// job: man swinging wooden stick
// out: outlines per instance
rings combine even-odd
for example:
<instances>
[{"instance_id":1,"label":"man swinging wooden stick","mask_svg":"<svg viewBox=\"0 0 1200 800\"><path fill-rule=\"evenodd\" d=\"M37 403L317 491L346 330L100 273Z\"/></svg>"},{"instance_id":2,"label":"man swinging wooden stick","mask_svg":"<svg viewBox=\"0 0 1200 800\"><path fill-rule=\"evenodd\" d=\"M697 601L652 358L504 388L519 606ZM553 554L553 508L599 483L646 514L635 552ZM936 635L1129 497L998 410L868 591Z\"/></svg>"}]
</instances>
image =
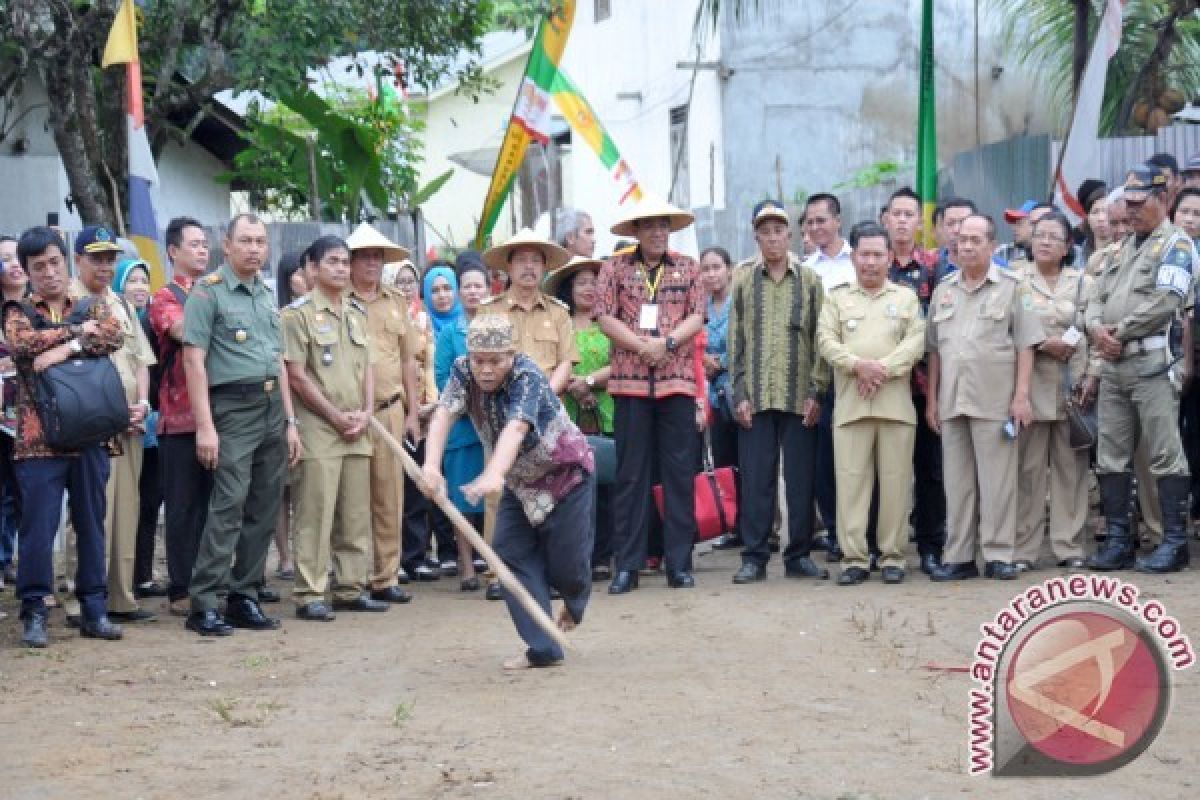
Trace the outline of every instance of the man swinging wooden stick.
<instances>
[{"instance_id":1,"label":"man swinging wooden stick","mask_svg":"<svg viewBox=\"0 0 1200 800\"><path fill-rule=\"evenodd\" d=\"M590 563L594 534L594 457L585 437L571 421L544 374L527 356L515 352L513 325L504 317L481 314L470 323L467 336L468 356L456 360L428 430L423 477L436 497L445 498L446 484L441 468L444 447L451 425L465 413L471 418L489 456L481 476L461 488L468 499L477 503L487 493L504 491L497 516L494 549L547 615L551 612L551 588L557 589L564 601L556 619L560 629L567 631L581 623L591 590ZM565 657L560 643L546 633L508 589L505 600L518 632L528 647L525 653L504 663L506 669L553 666Z\"/></svg>"}]
</instances>

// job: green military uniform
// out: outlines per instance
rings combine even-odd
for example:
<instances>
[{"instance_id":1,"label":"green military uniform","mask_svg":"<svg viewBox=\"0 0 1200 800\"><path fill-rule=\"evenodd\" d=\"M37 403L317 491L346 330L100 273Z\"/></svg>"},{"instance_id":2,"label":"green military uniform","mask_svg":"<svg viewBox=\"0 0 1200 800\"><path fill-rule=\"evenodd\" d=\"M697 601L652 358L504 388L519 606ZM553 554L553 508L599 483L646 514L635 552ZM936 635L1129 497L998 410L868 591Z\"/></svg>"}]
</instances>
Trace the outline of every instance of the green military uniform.
<instances>
[{"instance_id":1,"label":"green military uniform","mask_svg":"<svg viewBox=\"0 0 1200 800\"><path fill-rule=\"evenodd\" d=\"M216 272L196 282L185 307L183 344L204 350L213 424L218 436L219 450L206 523L198 550L189 591L193 612L215 610L219 589L258 600L269 546L279 513L287 454L286 423L279 378L281 349L280 320L273 293L257 275L252 281L243 280L229 265L222 265Z\"/></svg>"},{"instance_id":2,"label":"green military uniform","mask_svg":"<svg viewBox=\"0 0 1200 800\"><path fill-rule=\"evenodd\" d=\"M370 571L371 509L370 474L371 436L366 432L355 441L346 441L326 419L301 401L296 406L304 452L294 489L296 501L295 536L296 575L294 597L298 606L325 599L331 557L336 580L333 589L335 601L355 601L365 591ZM371 398L364 398L365 381L371 358L366 311L358 301L343 297L331 298L317 289L293 303L282 312L285 340L285 360L300 365L328 401L340 411L372 410Z\"/></svg>"},{"instance_id":3,"label":"green military uniform","mask_svg":"<svg viewBox=\"0 0 1200 800\"><path fill-rule=\"evenodd\" d=\"M877 540L880 551L880 566L904 568L916 420L910 385L912 369L925 352L925 325L916 293L888 281L874 294L856 283L833 288L822 308L817 333L818 350L834 371L835 397L833 429L839 541L845 553L844 567L869 568L867 533L870 497L877 482L879 489ZM853 369L860 359L878 360L888 368L887 380L869 400L859 394Z\"/></svg>"}]
</instances>

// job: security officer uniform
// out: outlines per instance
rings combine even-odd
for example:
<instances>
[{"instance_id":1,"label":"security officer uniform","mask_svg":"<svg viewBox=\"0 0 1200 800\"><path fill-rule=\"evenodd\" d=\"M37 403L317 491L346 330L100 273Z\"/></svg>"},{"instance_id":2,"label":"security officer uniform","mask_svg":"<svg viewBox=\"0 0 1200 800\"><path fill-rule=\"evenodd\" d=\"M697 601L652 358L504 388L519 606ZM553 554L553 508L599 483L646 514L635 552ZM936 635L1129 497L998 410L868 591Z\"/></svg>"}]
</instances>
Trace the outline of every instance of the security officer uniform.
<instances>
[{"instance_id":1,"label":"security officer uniform","mask_svg":"<svg viewBox=\"0 0 1200 800\"><path fill-rule=\"evenodd\" d=\"M856 583L866 578L869 566L867 531L871 492L878 481L879 495L877 538L885 581L898 582L903 578L916 419L910 388L911 372L925 351L925 326L916 292L887 281L876 293L866 290L856 283L833 289L822 309L817 334L819 352L833 369L836 396L833 435L840 544L845 554L841 584ZM860 359L880 360L888 369L887 380L869 400L860 396L853 368Z\"/></svg>"},{"instance_id":2,"label":"security officer uniform","mask_svg":"<svg viewBox=\"0 0 1200 800\"><path fill-rule=\"evenodd\" d=\"M1034 422L1020 432L1018 443L1017 523L1015 561L1035 567L1047 532L1045 505L1048 490L1050 499L1049 532L1053 554L1061 566L1082 566L1082 538L1088 510L1089 451L1071 449L1065 401L1086 371L1088 360L1087 339L1081 339L1067 365L1044 352L1036 352L1029 390ZM1061 337L1071 327L1082 334L1082 320L1093 281L1077 267L1064 266L1052 287L1034 264L1022 263L1029 281L1033 304L1047 338Z\"/></svg>"},{"instance_id":3,"label":"security officer uniform","mask_svg":"<svg viewBox=\"0 0 1200 800\"><path fill-rule=\"evenodd\" d=\"M987 563L1013 564L1016 515L1017 446L1006 432L1015 385L1018 351L1038 345L1044 338L1027 281L1018 273L992 265L980 286L968 290L961 270L948 275L934 290L927 330L927 347L939 355L938 410L941 419L944 474L955 479L946 481L948 534L943 567L933 577L943 579L976 574L974 565L977 541Z\"/></svg>"},{"instance_id":4,"label":"security officer uniform","mask_svg":"<svg viewBox=\"0 0 1200 800\"><path fill-rule=\"evenodd\" d=\"M1107 326L1125 347L1118 361L1106 362L1099 383L1098 414L1101 421L1097 457L1097 470L1108 529L1104 548L1087 562L1092 569L1118 569L1132 566L1137 545L1130 529L1129 508L1130 469L1139 437L1147 441L1151 475L1156 478L1163 519L1163 542L1149 558L1137 560L1138 571L1165 572L1179 570L1188 564L1187 519L1190 476L1178 429L1179 387L1169 345L1169 327L1191 298L1197 255L1191 239L1183 230L1165 220L1146 237L1127 236L1118 253L1099 276L1086 316L1088 332ZM1148 165L1130 171L1125 186L1127 199L1152 192L1165 192L1166 176L1161 169Z\"/></svg>"},{"instance_id":5,"label":"security officer uniform","mask_svg":"<svg viewBox=\"0 0 1200 800\"><path fill-rule=\"evenodd\" d=\"M279 377L281 348L280 320L273 293L259 276L246 282L226 263L215 272L196 282L185 307L183 344L204 350L212 420L219 438L218 458L206 522L198 550L189 591L193 613L216 610L218 591L227 588L231 599L238 595L257 601L269 547L279 513L288 451L285 433L286 419Z\"/></svg>"},{"instance_id":6,"label":"security officer uniform","mask_svg":"<svg viewBox=\"0 0 1200 800\"><path fill-rule=\"evenodd\" d=\"M366 309L368 329L374 360L374 417L398 440L404 440L407 403L403 380L407 359L415 358L423 343L410 321L407 303L395 288L381 285L374 298L369 300L352 289L349 294L352 300ZM370 459L370 504L373 541L370 585L373 592L385 592L397 586L397 575L400 567L401 519L404 509L404 471L391 449L376 439L377 435L371 430L373 449Z\"/></svg>"},{"instance_id":7,"label":"security officer uniform","mask_svg":"<svg viewBox=\"0 0 1200 800\"><path fill-rule=\"evenodd\" d=\"M354 441L346 441L330 422L300 400L297 411L304 452L296 482L295 552L296 574L294 597L298 608L324 600L329 581L330 553L335 576L333 591L335 608L364 601L370 569L371 514L370 477L371 436L366 432ZM366 309L357 301L344 297L330 298L317 288L282 311L285 336L285 360L300 364L324 397L340 411L372 410L372 398L364 398L365 382L371 359ZM388 605L369 602L370 610L386 610Z\"/></svg>"}]
</instances>

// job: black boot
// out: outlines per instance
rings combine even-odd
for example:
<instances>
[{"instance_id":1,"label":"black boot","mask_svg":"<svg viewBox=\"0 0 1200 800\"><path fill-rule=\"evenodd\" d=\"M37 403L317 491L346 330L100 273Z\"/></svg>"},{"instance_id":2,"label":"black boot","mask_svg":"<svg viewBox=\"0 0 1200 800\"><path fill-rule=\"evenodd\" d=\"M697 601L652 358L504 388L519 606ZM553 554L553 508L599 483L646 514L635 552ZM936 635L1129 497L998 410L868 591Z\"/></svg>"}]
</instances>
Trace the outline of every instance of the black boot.
<instances>
[{"instance_id":1,"label":"black boot","mask_svg":"<svg viewBox=\"0 0 1200 800\"><path fill-rule=\"evenodd\" d=\"M1148 556L1137 560L1135 571L1148 573L1166 573L1180 571L1189 564L1188 527L1188 503L1190 487L1190 478L1186 476L1164 476L1157 481L1163 521L1163 542Z\"/></svg>"},{"instance_id":2,"label":"black boot","mask_svg":"<svg viewBox=\"0 0 1200 800\"><path fill-rule=\"evenodd\" d=\"M1102 571L1127 569L1133 566L1135 560L1136 546L1131 533L1131 492L1132 476L1127 473L1098 475L1103 510L1106 520L1106 538L1099 551L1088 559L1087 568Z\"/></svg>"}]
</instances>

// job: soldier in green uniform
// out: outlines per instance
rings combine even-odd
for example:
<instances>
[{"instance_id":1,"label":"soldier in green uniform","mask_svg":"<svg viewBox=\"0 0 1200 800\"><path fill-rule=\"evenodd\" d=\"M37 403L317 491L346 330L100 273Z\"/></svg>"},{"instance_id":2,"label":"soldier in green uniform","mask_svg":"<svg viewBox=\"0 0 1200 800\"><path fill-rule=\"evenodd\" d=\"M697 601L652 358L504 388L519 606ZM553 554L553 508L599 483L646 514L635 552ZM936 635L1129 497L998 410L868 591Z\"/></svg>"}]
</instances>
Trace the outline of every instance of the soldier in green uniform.
<instances>
[{"instance_id":1,"label":"soldier in green uniform","mask_svg":"<svg viewBox=\"0 0 1200 800\"><path fill-rule=\"evenodd\" d=\"M226 261L215 273L196 282L185 307L183 359L190 401L195 415L197 461L215 472L208 513L189 588L191 611L185 626L202 635L229 635L234 627L267 630L279 627L279 620L264 616L257 599L281 500L285 463L297 463L302 452L281 352L280 321L273 294L259 274L267 259L268 243L266 227L254 214L239 214L231 220L224 242ZM217 610L217 592L229 590L224 617Z\"/></svg>"},{"instance_id":2,"label":"soldier in green uniform","mask_svg":"<svg viewBox=\"0 0 1200 800\"><path fill-rule=\"evenodd\" d=\"M371 523L370 466L372 446L368 431L374 392L366 308L347 296L350 279L350 253L345 241L335 236L323 236L309 247L309 258L315 266L315 289L282 311L289 382L299 399L299 426L305 450L296 485L295 599L298 618L315 621L331 621L335 613L324 603L332 551L334 610L385 612L390 603L369 597Z\"/></svg>"},{"instance_id":3,"label":"soldier in green uniform","mask_svg":"<svg viewBox=\"0 0 1200 800\"><path fill-rule=\"evenodd\" d=\"M1101 422L1096 466L1108 531L1105 544L1087 563L1091 569L1110 570L1134 566L1139 572L1177 572L1188 564L1187 519L1190 477L1178 429L1180 383L1169 345L1170 325L1190 299L1197 257L1189 236L1166 219L1167 173L1160 167L1146 163L1129 171L1123 194L1135 235L1125 238L1116 257L1107 262L1099 275L1085 316L1094 352L1105 362L1099 382L1098 412ZM1151 472L1157 483L1163 523L1163 542L1152 554L1135 562L1136 542L1131 530L1130 509L1131 466L1139 437L1145 437ZM1097 392L1095 377L1085 387L1085 398Z\"/></svg>"}]
</instances>

